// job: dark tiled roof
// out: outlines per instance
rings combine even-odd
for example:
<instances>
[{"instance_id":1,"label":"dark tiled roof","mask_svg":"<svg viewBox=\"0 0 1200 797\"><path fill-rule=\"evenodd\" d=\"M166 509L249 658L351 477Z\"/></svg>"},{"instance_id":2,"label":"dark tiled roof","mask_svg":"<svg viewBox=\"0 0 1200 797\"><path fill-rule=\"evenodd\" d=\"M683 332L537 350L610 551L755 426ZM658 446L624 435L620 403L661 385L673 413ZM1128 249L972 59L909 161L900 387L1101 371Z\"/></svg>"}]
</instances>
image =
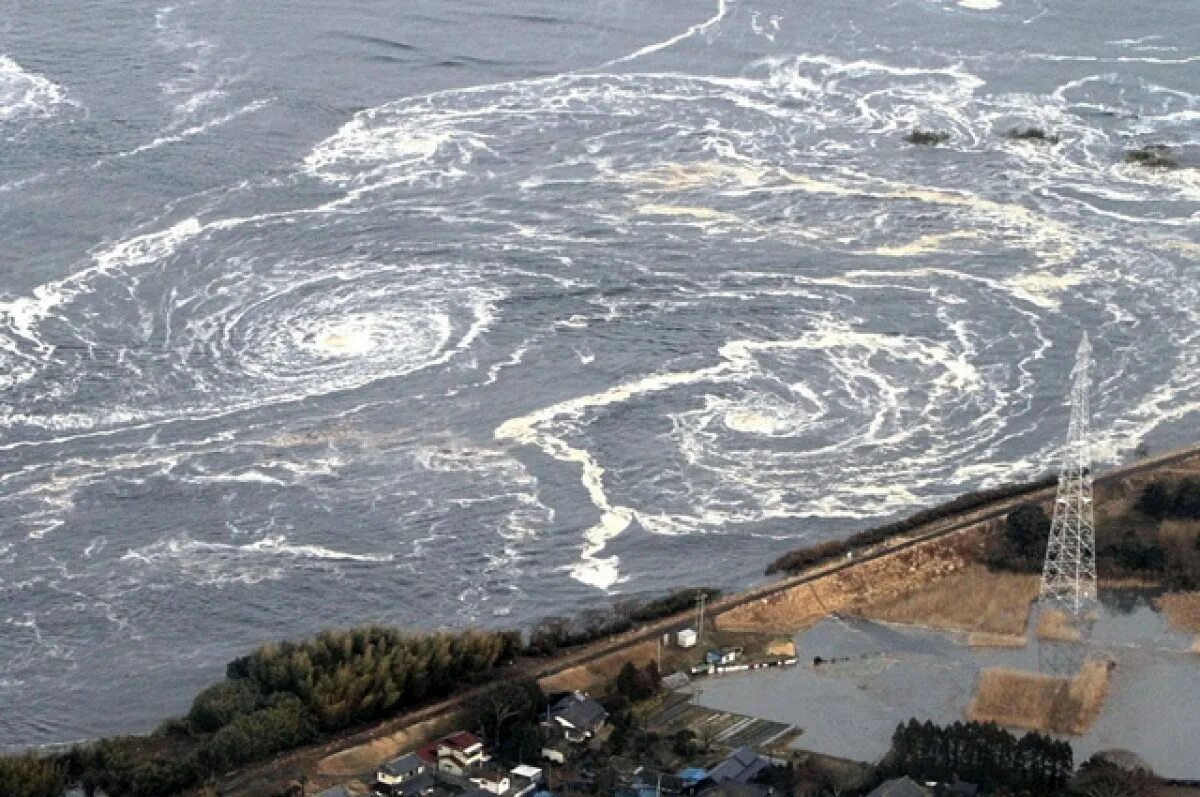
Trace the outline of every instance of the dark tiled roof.
<instances>
[{"instance_id":1,"label":"dark tiled roof","mask_svg":"<svg viewBox=\"0 0 1200 797\"><path fill-rule=\"evenodd\" d=\"M411 775L424 769L425 765L416 754L410 753L392 760L379 770L383 773L393 777L405 777Z\"/></svg>"},{"instance_id":2,"label":"dark tiled roof","mask_svg":"<svg viewBox=\"0 0 1200 797\"><path fill-rule=\"evenodd\" d=\"M573 727L584 730L593 730L602 724L607 717L607 712L596 700L576 694L568 696L559 701L551 710L551 715L568 723Z\"/></svg>"},{"instance_id":3,"label":"dark tiled roof","mask_svg":"<svg viewBox=\"0 0 1200 797\"><path fill-rule=\"evenodd\" d=\"M478 738L472 733L465 731L461 731L456 733L449 735L440 740L439 744L461 751L464 751L469 748L480 743Z\"/></svg>"},{"instance_id":4,"label":"dark tiled roof","mask_svg":"<svg viewBox=\"0 0 1200 797\"><path fill-rule=\"evenodd\" d=\"M740 747L718 765L708 772L707 777L716 783L720 784L731 781L744 784L749 782L769 765L768 761L749 748Z\"/></svg>"},{"instance_id":5,"label":"dark tiled roof","mask_svg":"<svg viewBox=\"0 0 1200 797\"><path fill-rule=\"evenodd\" d=\"M700 797L766 797L771 793L767 787L756 784L746 784L734 782L729 782L700 791Z\"/></svg>"},{"instance_id":6,"label":"dark tiled roof","mask_svg":"<svg viewBox=\"0 0 1200 797\"><path fill-rule=\"evenodd\" d=\"M904 777L887 781L869 793L867 797L930 797L931 791L913 781L910 777Z\"/></svg>"},{"instance_id":7,"label":"dark tiled roof","mask_svg":"<svg viewBox=\"0 0 1200 797\"><path fill-rule=\"evenodd\" d=\"M351 793L343 786L339 785L323 791L314 796L316 797L352 797Z\"/></svg>"},{"instance_id":8,"label":"dark tiled roof","mask_svg":"<svg viewBox=\"0 0 1200 797\"><path fill-rule=\"evenodd\" d=\"M410 779L403 782L396 787L397 792L404 797L413 797L429 792L435 787L436 781L433 772L425 771L420 774Z\"/></svg>"}]
</instances>

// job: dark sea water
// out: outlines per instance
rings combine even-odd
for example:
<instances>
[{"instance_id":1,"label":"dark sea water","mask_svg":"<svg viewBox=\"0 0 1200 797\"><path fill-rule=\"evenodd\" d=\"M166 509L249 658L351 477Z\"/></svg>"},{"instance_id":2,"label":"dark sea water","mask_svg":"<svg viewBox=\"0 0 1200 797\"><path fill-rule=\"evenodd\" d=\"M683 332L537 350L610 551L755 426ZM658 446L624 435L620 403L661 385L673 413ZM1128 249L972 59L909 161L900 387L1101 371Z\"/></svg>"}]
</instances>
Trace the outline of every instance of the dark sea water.
<instances>
[{"instance_id":1,"label":"dark sea water","mask_svg":"<svg viewBox=\"0 0 1200 797\"><path fill-rule=\"evenodd\" d=\"M1066 427L1067 372L1081 329L1096 343L1098 449L1108 463L1195 439L1200 415L1200 169L1149 170L1120 163L1127 148L1162 143L1200 164L1200 6L1193 0L961 0L658 0L510 0L86 2L0 0L0 747L48 743L150 728L252 645L329 626L378 621L419 627L517 624L681 585L743 586L788 545L841 535L964 491L1048 470ZM1054 145L1008 141L1003 131L1035 124L1060 137ZM947 146L914 148L901 139L914 126L950 133Z\"/></svg>"}]
</instances>

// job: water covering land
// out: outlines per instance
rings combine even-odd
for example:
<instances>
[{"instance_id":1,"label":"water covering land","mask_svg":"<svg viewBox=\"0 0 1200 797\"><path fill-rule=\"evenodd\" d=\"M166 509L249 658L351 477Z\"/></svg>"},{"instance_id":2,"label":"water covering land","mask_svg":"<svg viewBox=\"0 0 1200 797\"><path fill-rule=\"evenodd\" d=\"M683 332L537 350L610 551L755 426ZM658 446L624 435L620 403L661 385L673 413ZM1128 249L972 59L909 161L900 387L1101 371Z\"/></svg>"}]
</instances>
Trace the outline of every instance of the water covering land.
<instances>
[{"instance_id":1,"label":"water covering land","mask_svg":"<svg viewBox=\"0 0 1200 797\"><path fill-rule=\"evenodd\" d=\"M1129 7L1111 0L921 0L788 3L777 0L390 2L250 4L226 0L118 1L99 14L68 14L57 4L0 5L0 746L19 746L148 729L222 674L224 664L265 640L375 620L416 626L511 625L678 585L744 586L782 549L836 537L971 489L1038 476L1053 465L1067 419L1061 400L1080 328L1096 346L1095 425L1104 462L1194 439L1200 397L1200 141L1200 10L1186 0ZM1149 165L1127 154L1163 145L1175 166ZM915 129L939 134L932 146L908 142Z\"/></svg>"}]
</instances>

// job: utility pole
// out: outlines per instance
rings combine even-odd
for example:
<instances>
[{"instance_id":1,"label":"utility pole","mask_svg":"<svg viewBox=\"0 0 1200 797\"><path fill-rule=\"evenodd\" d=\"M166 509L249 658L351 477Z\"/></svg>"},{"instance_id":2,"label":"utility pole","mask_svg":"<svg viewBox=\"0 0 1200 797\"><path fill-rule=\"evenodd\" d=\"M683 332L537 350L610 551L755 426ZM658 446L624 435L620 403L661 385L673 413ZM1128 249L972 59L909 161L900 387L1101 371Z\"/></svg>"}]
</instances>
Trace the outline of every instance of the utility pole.
<instances>
[{"instance_id":1,"label":"utility pole","mask_svg":"<svg viewBox=\"0 0 1200 797\"><path fill-rule=\"evenodd\" d=\"M1089 395L1090 384L1091 346L1085 331L1079 346L1072 374L1071 409L1068 435L1064 451L1052 523L1040 588L1039 601L1045 603L1059 603L1078 618L1096 599L1095 537Z\"/></svg>"},{"instance_id":2,"label":"utility pole","mask_svg":"<svg viewBox=\"0 0 1200 797\"><path fill-rule=\"evenodd\" d=\"M701 592L698 598L698 610L697 633L697 637L698 641L702 641L703 637L705 606L707 595L705 592Z\"/></svg>"}]
</instances>

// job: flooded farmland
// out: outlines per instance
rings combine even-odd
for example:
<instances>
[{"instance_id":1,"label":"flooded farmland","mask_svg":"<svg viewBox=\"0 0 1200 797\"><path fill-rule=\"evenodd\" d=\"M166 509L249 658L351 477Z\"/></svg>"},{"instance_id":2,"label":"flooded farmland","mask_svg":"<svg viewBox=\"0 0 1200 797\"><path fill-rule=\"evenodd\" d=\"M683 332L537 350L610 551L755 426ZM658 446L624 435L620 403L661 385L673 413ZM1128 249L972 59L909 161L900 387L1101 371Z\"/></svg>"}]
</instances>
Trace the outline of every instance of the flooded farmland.
<instances>
[{"instance_id":1,"label":"flooded farmland","mask_svg":"<svg viewBox=\"0 0 1200 797\"><path fill-rule=\"evenodd\" d=\"M1026 647L969 647L966 633L936 631L838 616L829 617L796 637L799 665L789 669L769 669L701 681L690 686L695 704L720 711L736 711L774 722L792 724L802 731L793 747L872 763L887 753L895 726L913 717L941 724L964 720L981 671L992 666L1066 676L1086 658L1103 658L1114 662L1108 695L1096 720L1083 736L1068 736L1078 762L1101 750L1120 749L1135 751L1162 777L1200 779L1200 758L1195 755L1200 729L1200 654L1192 652L1193 636L1170 630L1151 604L1152 594L1126 591L1103 594L1099 613L1084 642L1046 642L1027 632Z\"/></svg>"}]
</instances>

